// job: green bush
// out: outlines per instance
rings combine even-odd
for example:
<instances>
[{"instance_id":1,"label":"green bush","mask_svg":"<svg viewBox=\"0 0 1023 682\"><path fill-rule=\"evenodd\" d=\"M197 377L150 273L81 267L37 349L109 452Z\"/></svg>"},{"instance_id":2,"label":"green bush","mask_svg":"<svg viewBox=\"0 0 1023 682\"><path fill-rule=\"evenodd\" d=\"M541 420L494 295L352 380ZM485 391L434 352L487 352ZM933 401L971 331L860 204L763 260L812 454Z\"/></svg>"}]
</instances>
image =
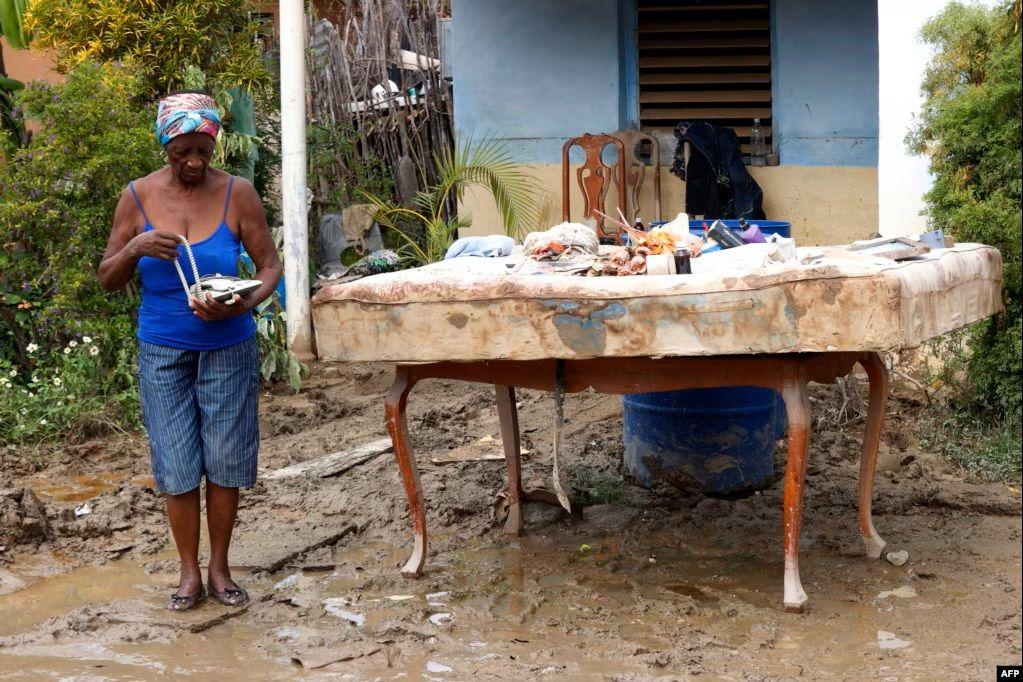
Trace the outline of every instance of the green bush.
<instances>
[{"instance_id":1,"label":"green bush","mask_svg":"<svg viewBox=\"0 0 1023 682\"><path fill-rule=\"evenodd\" d=\"M127 183L163 165L152 135L152 111L141 110L134 104L143 86L137 74L125 68L85 63L73 70L64 84L33 83L19 94L19 106L40 128L28 146L17 151L0 172L0 363L13 386L0 409L0 441L24 435L69 431L92 422L133 424L135 410L125 408L126 400L133 405L134 343L130 343L137 297L135 288L111 294L101 289L95 271L105 247L117 201ZM81 347L84 336L90 336L95 353L72 363L63 349ZM75 389L57 410L55 377L65 389ZM31 417L47 420L42 429L31 430L22 422Z\"/></svg>"},{"instance_id":2,"label":"green bush","mask_svg":"<svg viewBox=\"0 0 1023 682\"><path fill-rule=\"evenodd\" d=\"M136 380L134 376L135 356L134 344L122 343L123 335L133 333L130 327L117 331L109 324L104 326L111 335L105 339L83 334L81 340L73 339L65 346L38 347L34 342L27 349L31 370L12 364L8 359L0 358L0 442L33 443L57 436L72 437L79 439L111 430L139 427ZM118 320L123 324L128 321L122 317Z\"/></svg>"},{"instance_id":3,"label":"green bush","mask_svg":"<svg viewBox=\"0 0 1023 682\"><path fill-rule=\"evenodd\" d=\"M267 94L271 79L263 54L264 47L257 37L264 28L247 0L206 0L199 4L185 0L165 0L157 3L147 0L32 0L25 15L25 29L33 35L33 46L53 49L59 71L68 72L85 61L106 63L119 62L134 65L143 78L143 94L148 98L184 87L188 66L197 67L207 74L213 86L228 88L239 86L255 94Z\"/></svg>"},{"instance_id":4,"label":"green bush","mask_svg":"<svg viewBox=\"0 0 1023 682\"><path fill-rule=\"evenodd\" d=\"M310 125L307 129L308 161L308 182L315 195L315 201L323 212L336 211L349 204L363 201L363 193L389 197L393 193L394 183L383 161L371 152L361 153L357 147L358 133L351 126L342 123L335 126L322 124Z\"/></svg>"},{"instance_id":5,"label":"green bush","mask_svg":"<svg viewBox=\"0 0 1023 682\"><path fill-rule=\"evenodd\" d=\"M1021 3L1015 0L990 8L953 2L923 27L922 38L937 51L924 76L923 89L925 100L918 129L909 138L917 153L928 154L936 182L927 196L929 218L934 228L943 228L959 241L980 242L995 246L1002 252L1004 273L1004 314L973 326L964 335L943 343L952 369L960 369L959 375L966 380L957 405L964 411L996 425L1006 421L1019 432L1023 362L1021 323L1021 241L1021 196L1023 181L1021 170Z\"/></svg>"}]
</instances>

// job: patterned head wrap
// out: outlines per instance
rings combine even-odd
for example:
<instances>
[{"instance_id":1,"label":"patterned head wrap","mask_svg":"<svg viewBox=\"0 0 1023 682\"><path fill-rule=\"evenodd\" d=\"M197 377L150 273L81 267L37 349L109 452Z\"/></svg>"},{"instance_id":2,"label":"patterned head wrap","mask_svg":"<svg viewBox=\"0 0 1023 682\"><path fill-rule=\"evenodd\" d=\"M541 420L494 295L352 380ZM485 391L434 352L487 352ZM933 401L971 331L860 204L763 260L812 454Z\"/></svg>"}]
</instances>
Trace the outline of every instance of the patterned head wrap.
<instances>
[{"instance_id":1,"label":"patterned head wrap","mask_svg":"<svg viewBox=\"0 0 1023 682\"><path fill-rule=\"evenodd\" d=\"M195 132L205 133L216 139L221 127L221 122L214 99L208 95L200 93L178 93L167 96L160 101L155 125L156 135L161 145L165 145L172 139L180 135Z\"/></svg>"}]
</instances>

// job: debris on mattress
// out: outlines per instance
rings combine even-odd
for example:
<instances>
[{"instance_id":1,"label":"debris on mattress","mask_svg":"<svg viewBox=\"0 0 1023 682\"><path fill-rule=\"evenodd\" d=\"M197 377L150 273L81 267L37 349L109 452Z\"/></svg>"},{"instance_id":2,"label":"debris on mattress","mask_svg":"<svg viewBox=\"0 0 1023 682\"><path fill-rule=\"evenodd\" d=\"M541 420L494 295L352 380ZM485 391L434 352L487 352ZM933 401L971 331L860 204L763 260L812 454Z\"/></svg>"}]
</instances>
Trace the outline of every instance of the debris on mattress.
<instances>
[{"instance_id":1,"label":"debris on mattress","mask_svg":"<svg viewBox=\"0 0 1023 682\"><path fill-rule=\"evenodd\" d=\"M917 257L930 251L930 247L920 241L906 237L882 238L866 240L854 242L847 247L848 250L872 256L891 259L897 261Z\"/></svg>"},{"instance_id":2,"label":"debris on mattress","mask_svg":"<svg viewBox=\"0 0 1023 682\"><path fill-rule=\"evenodd\" d=\"M350 282L366 276L396 271L400 268L400 257L395 251L385 249L372 252L358 260L349 267L342 266L331 273L330 277L318 277L313 288L319 288L323 286Z\"/></svg>"},{"instance_id":3,"label":"debris on mattress","mask_svg":"<svg viewBox=\"0 0 1023 682\"><path fill-rule=\"evenodd\" d=\"M599 249L599 244L596 233L592 228L580 223L563 222L545 231L528 233L523 243L525 253L538 260L557 260L578 257L596 257Z\"/></svg>"}]
</instances>

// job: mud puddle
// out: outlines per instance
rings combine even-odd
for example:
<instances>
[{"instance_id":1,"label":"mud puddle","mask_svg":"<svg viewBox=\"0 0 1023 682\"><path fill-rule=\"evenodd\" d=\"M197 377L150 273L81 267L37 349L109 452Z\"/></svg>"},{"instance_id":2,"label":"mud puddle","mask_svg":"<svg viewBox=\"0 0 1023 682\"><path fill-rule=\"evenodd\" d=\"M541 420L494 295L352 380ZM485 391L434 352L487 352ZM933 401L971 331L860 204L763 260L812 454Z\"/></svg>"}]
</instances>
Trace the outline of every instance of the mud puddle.
<instances>
[{"instance_id":1,"label":"mud puddle","mask_svg":"<svg viewBox=\"0 0 1023 682\"><path fill-rule=\"evenodd\" d=\"M127 471L110 471L97 473L53 476L45 472L26 479L26 483L40 499L64 502L84 502L105 493L113 491L119 486L125 483L131 483L138 486L155 488L155 482L151 476L141 475L133 476Z\"/></svg>"},{"instance_id":2,"label":"mud puddle","mask_svg":"<svg viewBox=\"0 0 1023 682\"><path fill-rule=\"evenodd\" d=\"M238 679L466 679L479 676L524 679L647 679L662 673L724 680L752 670L767 676L851 676L862 678L926 679L939 663L969 679L987 657L1012 657L1014 607L1004 609L999 645L982 629L969 633L939 613L989 611L1002 598L968 576L949 577L941 556L920 552L921 574L830 552L806 552L802 573L813 603L809 614L793 615L780 611L781 557L737 547L725 547L713 529L662 529L641 533L625 513L619 529L607 532L611 510L604 508L599 526L582 521L511 540L498 536L469 540L437 534L437 546L458 545L430 557L423 579L409 582L396 574L407 548L384 541L367 541L335 549L328 569L288 569L271 575L238 575L255 598L250 610L233 619L215 622L227 609L205 603L182 625L182 614L166 614L160 608L176 576L128 560L80 568L37 580L21 590L0 597L0 680L78 676L84 679L151 679L171 674L205 679L228 670ZM1019 567L999 588L1019 594ZM208 621L213 624L195 634L183 626ZM1018 527L1018 520L1004 519L1002 526Z\"/></svg>"}]
</instances>

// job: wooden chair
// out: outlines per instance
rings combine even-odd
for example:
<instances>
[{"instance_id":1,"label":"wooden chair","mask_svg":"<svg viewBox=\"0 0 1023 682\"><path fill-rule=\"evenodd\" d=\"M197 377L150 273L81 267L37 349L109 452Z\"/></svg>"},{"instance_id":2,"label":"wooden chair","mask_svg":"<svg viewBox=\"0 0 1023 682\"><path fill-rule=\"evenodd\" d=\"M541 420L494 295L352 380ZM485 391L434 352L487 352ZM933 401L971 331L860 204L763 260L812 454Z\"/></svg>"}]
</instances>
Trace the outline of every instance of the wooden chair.
<instances>
[{"instance_id":1,"label":"wooden chair","mask_svg":"<svg viewBox=\"0 0 1023 682\"><path fill-rule=\"evenodd\" d=\"M628 216L626 167L625 162L625 147L621 140L603 133L594 135L586 133L579 137L569 139L563 146L562 161L562 195L563 220L570 221L570 175L569 154L571 147L578 146L585 152L585 160L576 172L577 180L582 191L584 203L583 220L589 218L594 221L598 238L613 240L616 244L620 243L620 231L616 226L608 229L605 218L596 212L607 213L605 199L612 180L611 174L613 170L618 191L618 204ZM613 145L617 152L617 160L613 169L603 161L602 152L609 145Z\"/></svg>"},{"instance_id":2,"label":"wooden chair","mask_svg":"<svg viewBox=\"0 0 1023 682\"><path fill-rule=\"evenodd\" d=\"M648 165L652 168L653 177L654 211L652 216L648 215L646 222L662 220L661 205L661 183L660 174L659 143L652 135L638 130L621 130L614 133L614 136L622 141L625 151L626 181L627 196L631 212L625 211L627 217L633 225L640 214L640 206L639 197ZM650 164L645 163L640 154L641 146L646 143L650 145Z\"/></svg>"}]
</instances>

